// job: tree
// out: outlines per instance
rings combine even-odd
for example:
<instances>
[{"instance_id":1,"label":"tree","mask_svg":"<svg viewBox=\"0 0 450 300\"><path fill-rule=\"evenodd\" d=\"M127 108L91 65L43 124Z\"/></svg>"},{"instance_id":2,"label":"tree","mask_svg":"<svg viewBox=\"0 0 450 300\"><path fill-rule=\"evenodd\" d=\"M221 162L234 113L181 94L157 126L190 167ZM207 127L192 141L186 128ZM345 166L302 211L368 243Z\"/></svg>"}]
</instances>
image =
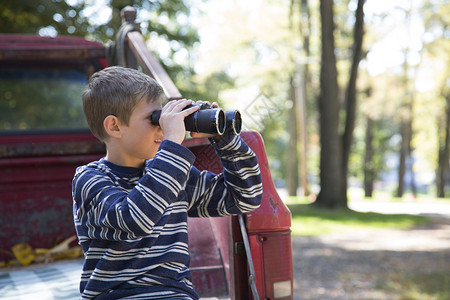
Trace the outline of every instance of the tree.
<instances>
[{"instance_id":1,"label":"tree","mask_svg":"<svg viewBox=\"0 0 450 300\"><path fill-rule=\"evenodd\" d=\"M293 56L291 59L293 65L295 66L289 80L290 92L290 99L292 103L292 108L289 113L289 153L292 154L287 156L287 181L288 191L290 196L296 196L299 183L302 188L304 196L309 195L307 171L307 139L308 141L307 126L308 122L307 117L307 90L309 82L309 72L308 61L310 54L310 10L307 0L303 0L299 1L291 0L289 12L289 28L293 31L294 35L298 34L301 41L301 48L297 51L292 51ZM300 17L298 23L298 28L294 28L294 15L297 10ZM296 3L300 9L295 10Z\"/></svg>"},{"instance_id":2,"label":"tree","mask_svg":"<svg viewBox=\"0 0 450 300\"><path fill-rule=\"evenodd\" d=\"M321 0L320 5L320 10L322 29L321 47L322 51L321 57L320 82L320 94L318 98L318 107L320 115L320 142L321 146L320 157L320 181L321 189L316 201L316 205L329 208L338 207L347 207L347 202L346 195L344 195L343 184L342 146L339 134L339 110L337 73L335 52L333 0Z\"/></svg>"},{"instance_id":3,"label":"tree","mask_svg":"<svg viewBox=\"0 0 450 300\"><path fill-rule=\"evenodd\" d=\"M290 76L289 81L289 98L292 104L292 108L289 112L288 128L289 136L289 140L288 151L292 154L287 156L287 162L286 179L288 192L289 196L297 196L298 180L298 164L299 164L297 159L298 155L298 145L299 141L297 132L298 130L298 120L296 112L297 110L296 91L295 68L293 72ZM289 26L290 30L294 31L294 12L295 0L291 0L290 4L289 13ZM291 60L292 64L295 64L295 57L293 50Z\"/></svg>"},{"instance_id":4,"label":"tree","mask_svg":"<svg viewBox=\"0 0 450 300\"><path fill-rule=\"evenodd\" d=\"M322 61L320 75L320 95L318 99L320 116L320 130L321 154L320 171L321 189L316 202L318 206L331 208L336 207L347 207L347 187L348 165L356 112L356 82L359 63L362 57L362 49L364 16L363 9L365 0L358 0L358 5L355 14L355 19L352 57L353 57L345 98L346 108L346 115L345 130L341 138L339 131L339 120L340 108L338 95L339 91L337 80L337 73L334 40L333 1L327 0L322 0L320 6L322 30Z\"/></svg>"},{"instance_id":5,"label":"tree","mask_svg":"<svg viewBox=\"0 0 450 300\"><path fill-rule=\"evenodd\" d=\"M402 99L403 100L400 108L400 132L401 140L399 152L398 177L397 197L402 197L405 189L405 181L404 179L407 167L407 159L412 157L412 151L411 142L413 134L413 111L414 93L410 87L410 81L408 77L408 71L410 68L407 61L407 56L408 50L405 50L404 58L403 71L402 84L404 92ZM413 181L411 186L414 194L415 194L415 187ZM412 167L411 172L412 174Z\"/></svg>"},{"instance_id":6,"label":"tree","mask_svg":"<svg viewBox=\"0 0 450 300\"><path fill-rule=\"evenodd\" d=\"M363 52L362 48L364 32L364 13L363 8L365 0L358 0L357 8L355 14L355 19L352 55L352 62L349 79L345 96L345 102L346 118L342 144L343 146L342 158L343 172L343 187L345 198L347 194L347 183L349 163L349 159L350 155L356 116L356 85L358 74L359 64L363 56Z\"/></svg>"},{"instance_id":7,"label":"tree","mask_svg":"<svg viewBox=\"0 0 450 300\"><path fill-rule=\"evenodd\" d=\"M450 30L450 20L449 16L450 10L450 3L446 2L445 4L434 1L428 0L424 2L422 11L424 15L424 20L425 26L429 32L433 32L433 39L424 45L432 60L439 60L439 66L446 66L436 69L435 76L438 82L437 88L439 90L435 96L442 103L439 116L437 114L437 124L438 144L437 150L438 154L436 176L436 181L437 197L446 197L446 186L450 181L450 93L450 60L448 54L450 50L450 42L448 38Z\"/></svg>"},{"instance_id":8,"label":"tree","mask_svg":"<svg viewBox=\"0 0 450 300\"><path fill-rule=\"evenodd\" d=\"M61 34L83 36L88 32L89 20L83 16L82 12L86 7L83 1L78 1L70 6L66 1L44 0L37 3L33 1L0 1L0 33L24 33L31 34L46 33L54 35Z\"/></svg>"},{"instance_id":9,"label":"tree","mask_svg":"<svg viewBox=\"0 0 450 300\"><path fill-rule=\"evenodd\" d=\"M366 119L365 145L366 146L365 151L363 168L364 172L364 191L365 197L372 197L374 188L375 172L373 163L374 149L373 141L374 137L374 131L373 127L374 121L371 117L367 116Z\"/></svg>"},{"instance_id":10,"label":"tree","mask_svg":"<svg viewBox=\"0 0 450 300\"><path fill-rule=\"evenodd\" d=\"M303 95L303 109L299 112L297 109L297 114L303 116L301 119L303 124L303 131L299 139L302 139L301 146L302 153L300 155L300 163L303 163L299 169L301 184L303 188L303 192L305 196L309 194L307 167L308 155L307 156L308 142L308 118L307 120L308 112L307 103L309 98L311 98L309 93L311 82L310 70L308 61L311 54L311 12L308 0L301 0L300 10L301 16L301 21L300 25L303 38L303 52L306 58L306 62L302 68L300 68L300 78L302 78L301 83L303 83L302 91Z\"/></svg>"},{"instance_id":11,"label":"tree","mask_svg":"<svg viewBox=\"0 0 450 300\"><path fill-rule=\"evenodd\" d=\"M403 95L399 111L400 121L400 132L401 140L399 152L398 177L397 197L402 197L405 189L405 181L404 179L407 167L410 167L411 176L413 174L412 159L412 147L411 143L413 136L413 121L414 117L413 113L414 103L414 96L415 92L412 86L412 81L409 74L410 74L413 68L408 62L408 56L410 53L409 44L403 51L403 70L402 79ZM407 30L409 31L412 15L412 2L409 7L404 9L404 13L406 18ZM416 194L416 188L413 179L411 181L411 188L414 195ZM408 161L409 159L409 165L407 165Z\"/></svg>"},{"instance_id":12,"label":"tree","mask_svg":"<svg viewBox=\"0 0 450 300\"><path fill-rule=\"evenodd\" d=\"M438 137L439 135L438 160L438 165L436 177L437 191L437 197L444 198L446 194L445 187L446 189L446 178L448 178L450 174L450 167L449 163L450 157L450 93L448 88L443 90L446 92L445 98L446 100L446 106L445 111L439 120L438 119L439 124L438 129L439 127Z\"/></svg>"}]
</instances>

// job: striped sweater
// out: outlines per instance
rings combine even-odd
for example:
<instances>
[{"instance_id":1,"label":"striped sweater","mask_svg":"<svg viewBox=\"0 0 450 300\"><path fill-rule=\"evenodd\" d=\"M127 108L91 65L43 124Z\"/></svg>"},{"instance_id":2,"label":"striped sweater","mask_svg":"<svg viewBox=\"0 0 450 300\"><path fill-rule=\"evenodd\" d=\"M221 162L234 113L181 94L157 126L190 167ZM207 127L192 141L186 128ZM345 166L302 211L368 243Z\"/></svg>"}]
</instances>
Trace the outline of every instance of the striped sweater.
<instances>
[{"instance_id":1,"label":"striped sweater","mask_svg":"<svg viewBox=\"0 0 450 300\"><path fill-rule=\"evenodd\" d=\"M224 138L216 143L211 141L224 167L224 173L217 175L205 170L201 172L192 165L195 159L193 153L183 146L170 141L163 141L155 157L147 161L144 170L115 165L104 159L77 168L72 185L74 220L79 242L83 249L85 257L81 278L80 289L82 299L199 299L193 288L189 266L187 223L187 217L224 216L249 212L255 209L260 205L262 193L261 175L255 154L239 136Z\"/></svg>"}]
</instances>

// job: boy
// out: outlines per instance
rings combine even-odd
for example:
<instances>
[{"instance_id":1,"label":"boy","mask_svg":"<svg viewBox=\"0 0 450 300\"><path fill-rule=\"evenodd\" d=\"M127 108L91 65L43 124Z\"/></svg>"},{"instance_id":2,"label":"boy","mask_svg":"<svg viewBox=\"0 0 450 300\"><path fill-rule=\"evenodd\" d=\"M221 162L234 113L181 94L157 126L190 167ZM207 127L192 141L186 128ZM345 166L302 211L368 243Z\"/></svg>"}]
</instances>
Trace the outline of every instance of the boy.
<instances>
[{"instance_id":1,"label":"boy","mask_svg":"<svg viewBox=\"0 0 450 300\"><path fill-rule=\"evenodd\" d=\"M256 209L260 204L262 193L261 177L256 157L252 151L239 136L210 137L211 142L222 161L224 172L219 175L200 171L193 167L194 155L181 144L185 136L184 118L199 108L195 107L183 110L192 100L169 101L162 109L159 126L152 125L149 118L153 111L159 110L166 99L160 86L148 76L135 70L119 67L110 67L93 75L83 96L83 107L88 124L93 134L106 144L106 157L78 168L73 181L74 220L79 242L83 249L85 258L80 286L83 299L199 299L193 288L189 267L187 216L197 217L220 216L245 213ZM193 136L206 136L201 133Z\"/></svg>"}]
</instances>

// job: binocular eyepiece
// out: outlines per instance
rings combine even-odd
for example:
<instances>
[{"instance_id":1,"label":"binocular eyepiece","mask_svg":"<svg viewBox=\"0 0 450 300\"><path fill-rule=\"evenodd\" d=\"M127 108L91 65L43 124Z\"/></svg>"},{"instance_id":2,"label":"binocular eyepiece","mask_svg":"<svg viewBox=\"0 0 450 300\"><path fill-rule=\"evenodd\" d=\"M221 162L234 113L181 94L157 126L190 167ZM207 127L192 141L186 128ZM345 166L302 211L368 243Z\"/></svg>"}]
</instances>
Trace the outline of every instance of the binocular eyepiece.
<instances>
[{"instance_id":1,"label":"binocular eyepiece","mask_svg":"<svg viewBox=\"0 0 450 300\"><path fill-rule=\"evenodd\" d=\"M199 110L186 117L184 121L185 125L187 131L196 132L219 135L226 133L234 135L238 135L241 131L242 122L240 113L238 110L230 111L225 111L220 108L215 108L206 103L196 104L188 105L185 109L195 106L199 106ZM153 125L159 126L159 119L161 114L161 110L154 111L149 119Z\"/></svg>"}]
</instances>

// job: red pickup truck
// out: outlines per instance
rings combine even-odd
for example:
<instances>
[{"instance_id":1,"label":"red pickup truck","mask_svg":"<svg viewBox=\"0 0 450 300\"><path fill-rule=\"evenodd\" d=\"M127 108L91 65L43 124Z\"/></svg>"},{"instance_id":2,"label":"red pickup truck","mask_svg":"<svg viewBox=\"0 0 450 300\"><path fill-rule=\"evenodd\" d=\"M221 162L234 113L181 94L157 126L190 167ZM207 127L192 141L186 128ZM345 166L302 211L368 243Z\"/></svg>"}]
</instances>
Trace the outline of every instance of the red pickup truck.
<instances>
[{"instance_id":1,"label":"red pickup truck","mask_svg":"<svg viewBox=\"0 0 450 300\"><path fill-rule=\"evenodd\" d=\"M98 159L106 153L104 147L89 131L85 123L81 105L81 95L91 74L107 66L106 47L100 43L77 37L42 37L27 35L0 35L0 250L0 261L11 260L11 246L25 242L33 248L51 248L57 241L75 235L72 212L71 183L76 167ZM240 134L258 156L263 180L263 198L261 208L242 217L189 219L191 267L195 287L200 296L237 299L293 299L292 249L290 232L291 220L290 212L278 196L271 177L263 141L256 131L244 131ZM116 52L124 56L134 67L138 66L162 84L168 97L174 99L181 97L176 87L147 47L139 31L131 29L135 21L129 18L123 23L122 38L116 41L122 48ZM206 139L186 139L184 145L196 154L196 168L218 172L222 170L219 159Z\"/></svg>"}]
</instances>

